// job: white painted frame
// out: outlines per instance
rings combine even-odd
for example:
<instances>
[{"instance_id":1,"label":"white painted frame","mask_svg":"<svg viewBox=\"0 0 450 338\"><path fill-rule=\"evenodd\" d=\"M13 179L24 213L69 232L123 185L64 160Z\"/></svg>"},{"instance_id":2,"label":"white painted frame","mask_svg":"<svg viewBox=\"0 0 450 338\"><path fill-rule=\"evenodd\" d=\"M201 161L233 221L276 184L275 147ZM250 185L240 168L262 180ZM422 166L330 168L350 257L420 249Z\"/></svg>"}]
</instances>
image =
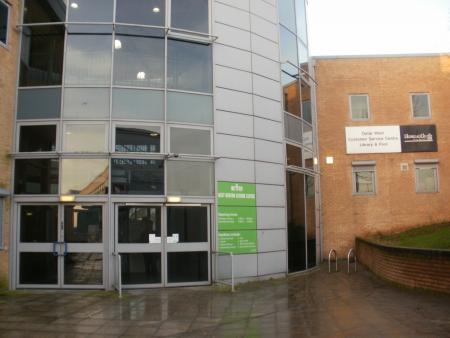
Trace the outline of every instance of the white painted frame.
<instances>
[{"instance_id":1,"label":"white painted frame","mask_svg":"<svg viewBox=\"0 0 450 338\"><path fill-rule=\"evenodd\" d=\"M19 120L16 124L17 131L16 134L16 138L14 148L14 152L22 154L30 154L30 156L37 154L42 155L48 154L51 155L55 155L59 150L59 142L60 138L59 131L59 120L48 121L48 122L41 120L34 122L27 120L23 122ZM20 143L21 129L22 126L47 126L50 125L56 125L55 146L55 151L35 152L19 152L20 147Z\"/></svg>"},{"instance_id":2,"label":"white painted frame","mask_svg":"<svg viewBox=\"0 0 450 338\"><path fill-rule=\"evenodd\" d=\"M355 196L369 196L376 195L377 193L376 172L376 165L352 165L352 194ZM360 172L370 172L371 174L373 188L373 192L357 192L356 185L357 177L356 179L356 174Z\"/></svg>"},{"instance_id":3,"label":"white painted frame","mask_svg":"<svg viewBox=\"0 0 450 338\"><path fill-rule=\"evenodd\" d=\"M410 100L410 105L411 115L413 119L423 120L424 119L431 119L432 117L431 102L431 98L430 93L422 92L415 92L409 94ZM426 96L428 105L427 104L428 110L428 115L426 116L415 116L414 113L413 96Z\"/></svg>"},{"instance_id":4,"label":"white painted frame","mask_svg":"<svg viewBox=\"0 0 450 338\"><path fill-rule=\"evenodd\" d=\"M350 119L354 121L365 121L370 120L371 116L370 101L369 95L367 94L350 94L348 95L348 99L349 109ZM367 110L367 117L365 118L357 118L353 116L352 97L364 97L366 98Z\"/></svg>"},{"instance_id":5,"label":"white painted frame","mask_svg":"<svg viewBox=\"0 0 450 338\"><path fill-rule=\"evenodd\" d=\"M439 165L440 164L431 162L429 163L415 163L415 189L416 193L421 194L431 194L438 193L440 192L439 177ZM420 170L424 170L425 169L432 169L434 173L434 175L435 191L422 191L418 188L420 187L419 180L419 176L418 174Z\"/></svg>"}]
</instances>

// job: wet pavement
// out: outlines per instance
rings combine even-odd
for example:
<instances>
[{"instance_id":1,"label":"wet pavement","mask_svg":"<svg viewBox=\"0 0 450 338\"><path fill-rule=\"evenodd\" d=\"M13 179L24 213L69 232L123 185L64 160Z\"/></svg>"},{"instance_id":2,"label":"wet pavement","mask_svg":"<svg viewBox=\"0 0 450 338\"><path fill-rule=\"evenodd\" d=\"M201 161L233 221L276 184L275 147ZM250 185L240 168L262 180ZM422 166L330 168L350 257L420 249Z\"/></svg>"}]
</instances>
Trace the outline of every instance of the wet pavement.
<instances>
[{"instance_id":1,"label":"wet pavement","mask_svg":"<svg viewBox=\"0 0 450 338\"><path fill-rule=\"evenodd\" d=\"M305 275L242 285L234 294L220 287L206 287L125 291L122 300L115 293L99 291L24 291L0 296L0 337L132 337L166 337L170 336L185 337L410 337L450 337L450 296L401 289L381 281L365 270L349 275L343 272L329 274L323 265L321 270Z\"/></svg>"}]
</instances>

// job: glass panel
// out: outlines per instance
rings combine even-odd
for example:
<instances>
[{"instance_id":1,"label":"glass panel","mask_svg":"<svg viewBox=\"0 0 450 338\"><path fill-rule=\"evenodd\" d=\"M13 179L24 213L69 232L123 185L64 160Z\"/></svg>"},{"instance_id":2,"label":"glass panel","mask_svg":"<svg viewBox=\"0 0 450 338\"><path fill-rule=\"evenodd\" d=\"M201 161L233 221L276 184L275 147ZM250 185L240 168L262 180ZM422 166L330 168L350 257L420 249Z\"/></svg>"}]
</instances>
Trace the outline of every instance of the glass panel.
<instances>
[{"instance_id":1,"label":"glass panel","mask_svg":"<svg viewBox=\"0 0 450 338\"><path fill-rule=\"evenodd\" d=\"M210 130L194 129L171 127L170 130L170 152L177 154L192 154L211 155L211 134Z\"/></svg>"},{"instance_id":2,"label":"glass panel","mask_svg":"<svg viewBox=\"0 0 450 338\"><path fill-rule=\"evenodd\" d=\"M298 65L298 59L297 40L296 36L292 33L283 27L280 27L280 41L281 57L281 61L290 61L293 65Z\"/></svg>"},{"instance_id":3,"label":"glass panel","mask_svg":"<svg viewBox=\"0 0 450 338\"><path fill-rule=\"evenodd\" d=\"M167 207L167 236L173 236L174 234L178 234L180 243L191 242L208 242L208 232L207 207Z\"/></svg>"},{"instance_id":4,"label":"glass panel","mask_svg":"<svg viewBox=\"0 0 450 338\"><path fill-rule=\"evenodd\" d=\"M352 119L367 119L368 117L368 97L365 95L351 95L350 98L351 105Z\"/></svg>"},{"instance_id":5,"label":"glass panel","mask_svg":"<svg viewBox=\"0 0 450 338\"><path fill-rule=\"evenodd\" d=\"M164 120L164 92L151 90L123 89L114 88L113 93L112 114L113 118L132 120L155 120L159 121Z\"/></svg>"},{"instance_id":6,"label":"glass panel","mask_svg":"<svg viewBox=\"0 0 450 338\"><path fill-rule=\"evenodd\" d=\"M291 172L287 172L287 205L288 227L288 271L291 272L301 271L306 269L306 261L305 216L305 179L303 174Z\"/></svg>"},{"instance_id":7,"label":"glass panel","mask_svg":"<svg viewBox=\"0 0 450 338\"><path fill-rule=\"evenodd\" d=\"M64 27L59 26L47 26L23 27L20 72L20 86L37 86L60 85L62 81L63 54L64 48Z\"/></svg>"},{"instance_id":8,"label":"glass panel","mask_svg":"<svg viewBox=\"0 0 450 338\"><path fill-rule=\"evenodd\" d=\"M316 229L315 206L315 181L314 177L310 176L305 176L306 198L306 213L307 235L307 242L308 268L316 267Z\"/></svg>"},{"instance_id":9,"label":"glass panel","mask_svg":"<svg viewBox=\"0 0 450 338\"><path fill-rule=\"evenodd\" d=\"M116 7L116 22L145 25L160 26L165 26L165 0L117 0Z\"/></svg>"},{"instance_id":10,"label":"glass panel","mask_svg":"<svg viewBox=\"0 0 450 338\"><path fill-rule=\"evenodd\" d=\"M114 0L71 0L68 10L68 22L112 22L113 18Z\"/></svg>"},{"instance_id":11,"label":"glass panel","mask_svg":"<svg viewBox=\"0 0 450 338\"><path fill-rule=\"evenodd\" d=\"M145 284L157 284L161 283L161 253L121 253L121 260L122 282L124 285Z\"/></svg>"},{"instance_id":12,"label":"glass panel","mask_svg":"<svg viewBox=\"0 0 450 338\"><path fill-rule=\"evenodd\" d=\"M64 257L64 284L81 285L103 285L103 261L101 253L70 253Z\"/></svg>"},{"instance_id":13,"label":"glass panel","mask_svg":"<svg viewBox=\"0 0 450 338\"><path fill-rule=\"evenodd\" d=\"M65 124L64 129L64 143L63 151L68 152L108 152L107 135L107 128L105 124Z\"/></svg>"},{"instance_id":14,"label":"glass panel","mask_svg":"<svg viewBox=\"0 0 450 338\"><path fill-rule=\"evenodd\" d=\"M61 194L81 194L85 195L104 194L108 194L108 176L109 172L108 161L107 159L63 159L62 163Z\"/></svg>"},{"instance_id":15,"label":"glass panel","mask_svg":"<svg viewBox=\"0 0 450 338\"><path fill-rule=\"evenodd\" d=\"M59 164L57 159L17 159L15 162L15 194L58 194L58 180Z\"/></svg>"},{"instance_id":16,"label":"glass panel","mask_svg":"<svg viewBox=\"0 0 450 338\"><path fill-rule=\"evenodd\" d=\"M214 178L214 164L209 162L199 162L177 161L167 161L167 177L168 175L167 183L168 195L197 196L213 196Z\"/></svg>"},{"instance_id":17,"label":"glass panel","mask_svg":"<svg viewBox=\"0 0 450 338\"><path fill-rule=\"evenodd\" d=\"M66 0L25 0L24 7L24 23L35 23L58 22L64 22L66 17Z\"/></svg>"},{"instance_id":18,"label":"glass panel","mask_svg":"<svg viewBox=\"0 0 450 338\"><path fill-rule=\"evenodd\" d=\"M7 5L2 2L0 2L0 42L6 44L7 40L8 22L8 13L9 9Z\"/></svg>"},{"instance_id":19,"label":"glass panel","mask_svg":"<svg viewBox=\"0 0 450 338\"><path fill-rule=\"evenodd\" d=\"M58 282L57 271L58 273L57 263L58 257L54 256L52 252L48 253L38 252L20 252L20 284L57 284Z\"/></svg>"},{"instance_id":20,"label":"glass panel","mask_svg":"<svg viewBox=\"0 0 450 338\"><path fill-rule=\"evenodd\" d=\"M307 123L303 122L303 144L307 147L308 147L312 149L313 145L313 130L312 126L308 125Z\"/></svg>"},{"instance_id":21,"label":"glass panel","mask_svg":"<svg viewBox=\"0 0 450 338\"><path fill-rule=\"evenodd\" d=\"M64 95L64 103L63 114L64 118L83 119L109 119L110 90L105 88L65 88Z\"/></svg>"},{"instance_id":22,"label":"glass panel","mask_svg":"<svg viewBox=\"0 0 450 338\"><path fill-rule=\"evenodd\" d=\"M296 20L294 6L294 0L284 0L278 2L279 10L279 17L280 23L284 25L294 32L296 32Z\"/></svg>"},{"instance_id":23,"label":"glass panel","mask_svg":"<svg viewBox=\"0 0 450 338\"><path fill-rule=\"evenodd\" d=\"M289 75L282 71L283 96L283 107L284 111L288 112L296 116L301 117L300 100L300 95L299 80Z\"/></svg>"},{"instance_id":24,"label":"glass panel","mask_svg":"<svg viewBox=\"0 0 450 338\"><path fill-rule=\"evenodd\" d=\"M307 31L307 18L306 13L305 0L295 0L296 17L297 29L297 35L302 39L304 43L308 44Z\"/></svg>"},{"instance_id":25,"label":"glass panel","mask_svg":"<svg viewBox=\"0 0 450 338\"><path fill-rule=\"evenodd\" d=\"M420 94L422 95L412 95L413 112L413 116L416 117L429 117L430 114L429 109L428 95L424 94Z\"/></svg>"},{"instance_id":26,"label":"glass panel","mask_svg":"<svg viewBox=\"0 0 450 338\"><path fill-rule=\"evenodd\" d=\"M72 205L69 206L64 206L64 241L70 243L102 243L102 206Z\"/></svg>"},{"instance_id":27,"label":"glass panel","mask_svg":"<svg viewBox=\"0 0 450 338\"><path fill-rule=\"evenodd\" d=\"M153 87L160 88L164 86L164 54L165 44L164 39L160 38L144 37L116 35L114 43L114 84L117 85L143 87Z\"/></svg>"},{"instance_id":28,"label":"glass panel","mask_svg":"<svg viewBox=\"0 0 450 338\"><path fill-rule=\"evenodd\" d=\"M19 152L35 152L56 151L56 125L35 125L25 126L20 126Z\"/></svg>"},{"instance_id":29,"label":"glass panel","mask_svg":"<svg viewBox=\"0 0 450 338\"><path fill-rule=\"evenodd\" d=\"M148 206L144 207L126 206L120 206L118 209L118 243L149 243L149 234L153 234L157 237L161 237L161 208L159 207Z\"/></svg>"},{"instance_id":30,"label":"glass panel","mask_svg":"<svg viewBox=\"0 0 450 338\"><path fill-rule=\"evenodd\" d=\"M286 144L287 164L288 165L296 166L301 167L303 166L302 159L302 149L298 147L288 144Z\"/></svg>"},{"instance_id":31,"label":"glass panel","mask_svg":"<svg viewBox=\"0 0 450 338\"><path fill-rule=\"evenodd\" d=\"M58 118L60 117L61 103L61 88L42 88L40 89L23 89L18 91L18 96L17 119L45 119Z\"/></svg>"},{"instance_id":32,"label":"glass panel","mask_svg":"<svg viewBox=\"0 0 450 338\"><path fill-rule=\"evenodd\" d=\"M213 101L211 96L185 93L169 92L167 94L167 120L174 122L186 122L190 123L213 124Z\"/></svg>"},{"instance_id":33,"label":"glass panel","mask_svg":"<svg viewBox=\"0 0 450 338\"><path fill-rule=\"evenodd\" d=\"M307 46L302 43L301 40L298 40L298 49L299 65L301 69L308 73L309 73L309 57L308 50Z\"/></svg>"},{"instance_id":34,"label":"glass panel","mask_svg":"<svg viewBox=\"0 0 450 338\"><path fill-rule=\"evenodd\" d=\"M167 88L174 89L212 93L212 51L210 46L189 42L174 40L168 40L168 69Z\"/></svg>"},{"instance_id":35,"label":"glass panel","mask_svg":"<svg viewBox=\"0 0 450 338\"><path fill-rule=\"evenodd\" d=\"M112 159L112 168L111 172L112 188L112 194L118 194L152 195L164 195L164 160L125 159Z\"/></svg>"},{"instance_id":36,"label":"glass panel","mask_svg":"<svg viewBox=\"0 0 450 338\"><path fill-rule=\"evenodd\" d=\"M208 252L170 252L167 254L168 264L168 282L170 283L193 282L208 281Z\"/></svg>"},{"instance_id":37,"label":"glass panel","mask_svg":"<svg viewBox=\"0 0 450 338\"><path fill-rule=\"evenodd\" d=\"M67 49L65 61L65 85L109 85L111 75L112 35L98 35L72 34L67 36Z\"/></svg>"},{"instance_id":38,"label":"glass panel","mask_svg":"<svg viewBox=\"0 0 450 338\"><path fill-rule=\"evenodd\" d=\"M311 101L311 89L309 85L304 81L302 79L301 84L301 93L302 109L302 113L303 119L310 123L312 123Z\"/></svg>"},{"instance_id":39,"label":"glass panel","mask_svg":"<svg viewBox=\"0 0 450 338\"><path fill-rule=\"evenodd\" d=\"M131 127L116 127L115 147L115 151L120 152L143 152L160 153L160 144L161 140L160 127L154 127L150 126L146 127Z\"/></svg>"},{"instance_id":40,"label":"glass panel","mask_svg":"<svg viewBox=\"0 0 450 338\"><path fill-rule=\"evenodd\" d=\"M208 0L171 0L171 26L177 28L206 33L208 33L209 29L209 15Z\"/></svg>"},{"instance_id":41,"label":"glass panel","mask_svg":"<svg viewBox=\"0 0 450 338\"><path fill-rule=\"evenodd\" d=\"M438 190L437 186L436 173L436 168L420 168L416 169L418 184L417 191L420 192L437 192Z\"/></svg>"},{"instance_id":42,"label":"glass panel","mask_svg":"<svg viewBox=\"0 0 450 338\"><path fill-rule=\"evenodd\" d=\"M371 171L360 171L354 173L355 177L355 185L356 193L373 193L374 191L373 178L373 172Z\"/></svg>"},{"instance_id":43,"label":"glass panel","mask_svg":"<svg viewBox=\"0 0 450 338\"><path fill-rule=\"evenodd\" d=\"M305 162L304 167L311 170L314 170L314 158L313 153L304 149L303 150L303 157Z\"/></svg>"},{"instance_id":44,"label":"glass panel","mask_svg":"<svg viewBox=\"0 0 450 338\"><path fill-rule=\"evenodd\" d=\"M20 208L20 242L24 243L28 242L47 243L57 241L58 233L58 206L54 205L22 205Z\"/></svg>"},{"instance_id":45,"label":"glass panel","mask_svg":"<svg viewBox=\"0 0 450 338\"><path fill-rule=\"evenodd\" d=\"M284 115L285 119L285 137L295 141L301 144L303 140L302 135L302 121L299 119L294 117L287 114Z\"/></svg>"}]
</instances>

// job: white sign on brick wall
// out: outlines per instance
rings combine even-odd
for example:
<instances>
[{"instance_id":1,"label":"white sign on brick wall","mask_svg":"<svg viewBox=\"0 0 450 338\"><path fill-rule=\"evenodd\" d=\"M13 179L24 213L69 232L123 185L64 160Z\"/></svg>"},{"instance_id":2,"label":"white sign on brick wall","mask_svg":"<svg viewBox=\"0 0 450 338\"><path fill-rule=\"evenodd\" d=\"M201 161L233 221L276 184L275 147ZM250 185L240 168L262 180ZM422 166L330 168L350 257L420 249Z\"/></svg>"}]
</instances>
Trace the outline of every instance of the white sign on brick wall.
<instances>
[{"instance_id":1,"label":"white sign on brick wall","mask_svg":"<svg viewBox=\"0 0 450 338\"><path fill-rule=\"evenodd\" d=\"M361 126L359 127L345 127L346 139L346 144L347 154L378 153L397 153L401 152L400 126Z\"/></svg>"}]
</instances>

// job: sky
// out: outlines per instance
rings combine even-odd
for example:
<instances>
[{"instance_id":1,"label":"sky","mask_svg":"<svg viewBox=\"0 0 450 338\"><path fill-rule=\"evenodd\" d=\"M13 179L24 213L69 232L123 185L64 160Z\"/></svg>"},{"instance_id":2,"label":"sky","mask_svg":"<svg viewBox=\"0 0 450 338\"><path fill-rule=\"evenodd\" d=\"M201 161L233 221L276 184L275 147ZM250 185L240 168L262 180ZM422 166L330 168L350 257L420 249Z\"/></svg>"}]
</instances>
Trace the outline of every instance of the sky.
<instances>
[{"instance_id":1,"label":"sky","mask_svg":"<svg viewBox=\"0 0 450 338\"><path fill-rule=\"evenodd\" d=\"M338 55L405 54L438 53L450 53L450 0L309 0L309 39L311 56Z\"/></svg>"}]
</instances>

